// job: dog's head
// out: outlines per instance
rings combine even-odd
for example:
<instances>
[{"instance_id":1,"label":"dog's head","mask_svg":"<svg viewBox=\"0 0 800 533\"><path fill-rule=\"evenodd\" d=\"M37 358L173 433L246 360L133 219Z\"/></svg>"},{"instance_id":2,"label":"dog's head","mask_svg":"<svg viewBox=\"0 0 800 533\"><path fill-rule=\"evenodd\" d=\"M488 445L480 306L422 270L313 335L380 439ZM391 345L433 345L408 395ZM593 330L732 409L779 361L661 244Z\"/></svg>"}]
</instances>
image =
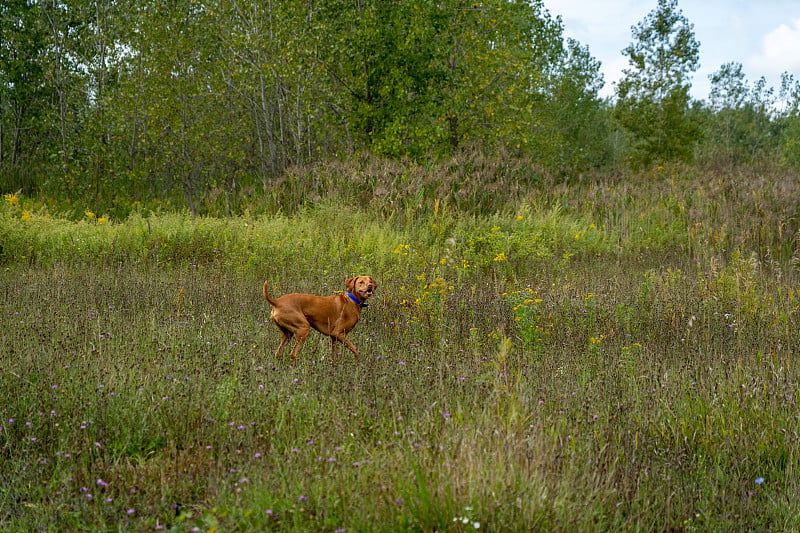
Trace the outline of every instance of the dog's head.
<instances>
[{"instance_id":1,"label":"dog's head","mask_svg":"<svg viewBox=\"0 0 800 533\"><path fill-rule=\"evenodd\" d=\"M362 303L372 296L377 288L377 282L370 276L356 276L346 280L346 287L349 292L357 297Z\"/></svg>"}]
</instances>

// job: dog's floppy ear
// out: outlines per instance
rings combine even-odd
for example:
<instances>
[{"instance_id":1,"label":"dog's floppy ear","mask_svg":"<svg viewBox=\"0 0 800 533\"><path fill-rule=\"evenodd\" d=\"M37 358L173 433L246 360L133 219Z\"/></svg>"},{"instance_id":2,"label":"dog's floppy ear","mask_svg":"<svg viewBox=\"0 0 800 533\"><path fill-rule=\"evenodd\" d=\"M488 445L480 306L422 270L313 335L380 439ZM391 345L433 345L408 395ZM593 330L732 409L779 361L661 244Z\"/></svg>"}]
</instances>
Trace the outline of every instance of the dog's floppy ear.
<instances>
[{"instance_id":1,"label":"dog's floppy ear","mask_svg":"<svg viewBox=\"0 0 800 533\"><path fill-rule=\"evenodd\" d=\"M352 293L355 289L355 282L357 278L358 277L352 277L348 279L347 279L345 283L346 287L347 290Z\"/></svg>"}]
</instances>

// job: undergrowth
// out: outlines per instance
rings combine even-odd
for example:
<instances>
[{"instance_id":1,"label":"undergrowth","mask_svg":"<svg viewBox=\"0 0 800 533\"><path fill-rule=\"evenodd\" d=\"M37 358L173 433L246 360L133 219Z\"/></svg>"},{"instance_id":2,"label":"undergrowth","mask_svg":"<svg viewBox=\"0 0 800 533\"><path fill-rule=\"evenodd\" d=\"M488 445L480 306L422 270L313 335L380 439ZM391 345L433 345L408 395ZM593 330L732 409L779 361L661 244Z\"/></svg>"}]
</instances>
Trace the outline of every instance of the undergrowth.
<instances>
[{"instance_id":1,"label":"undergrowth","mask_svg":"<svg viewBox=\"0 0 800 533\"><path fill-rule=\"evenodd\" d=\"M121 219L86 212L77 220L62 218L30 199L8 192L0 209L0 354L0 530L357 531L796 530L800 519L793 497L798 491L798 316L800 306L788 207L779 203L768 214L747 211L747 192L717 191L665 175L639 185L592 182L530 193L502 209L482 215L430 197L419 211L382 215L370 208L309 207L293 213L190 218L186 213L135 213ZM350 337L363 355L357 365L347 351L333 358L322 335L310 336L295 367L273 356L279 338L259 289L266 278L276 294L297 291L326 294L343 289L345 277L369 273L379 281L378 292ZM753 228L761 220L782 220L783 226ZM699 205L713 196L716 206Z\"/></svg>"}]
</instances>

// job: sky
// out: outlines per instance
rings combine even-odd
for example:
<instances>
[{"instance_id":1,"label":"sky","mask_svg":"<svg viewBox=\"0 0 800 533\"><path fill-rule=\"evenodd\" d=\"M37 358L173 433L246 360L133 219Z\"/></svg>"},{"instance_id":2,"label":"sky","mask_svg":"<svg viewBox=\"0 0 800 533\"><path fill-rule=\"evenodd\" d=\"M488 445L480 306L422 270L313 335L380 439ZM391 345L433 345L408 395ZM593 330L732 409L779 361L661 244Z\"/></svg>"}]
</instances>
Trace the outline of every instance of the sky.
<instances>
[{"instance_id":1,"label":"sky","mask_svg":"<svg viewBox=\"0 0 800 533\"><path fill-rule=\"evenodd\" d=\"M800 0L678 0L678 7L694 28L695 39L700 42L700 66L693 76L691 93L694 98L707 100L710 90L709 76L718 70L723 64L731 62L741 63L748 82L752 84L763 76L769 86L779 89L781 72L788 72L800 81ZM564 36L573 38L588 46L590 54L600 61L605 84L600 96L614 96L614 82L622 78L622 70L628 67L627 58L620 52L633 41L631 28L643 20L649 12L657 8L658 0L544 0L544 5L553 16L561 16L564 29Z\"/></svg>"}]
</instances>

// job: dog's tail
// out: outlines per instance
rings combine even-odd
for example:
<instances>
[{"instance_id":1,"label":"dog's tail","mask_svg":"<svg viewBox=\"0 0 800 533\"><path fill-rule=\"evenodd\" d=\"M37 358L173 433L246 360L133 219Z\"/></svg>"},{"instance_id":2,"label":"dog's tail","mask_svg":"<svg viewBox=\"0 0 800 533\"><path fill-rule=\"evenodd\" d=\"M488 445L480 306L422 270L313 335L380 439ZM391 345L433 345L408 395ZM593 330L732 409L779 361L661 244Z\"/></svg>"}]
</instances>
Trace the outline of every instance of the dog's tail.
<instances>
[{"instance_id":1,"label":"dog's tail","mask_svg":"<svg viewBox=\"0 0 800 533\"><path fill-rule=\"evenodd\" d=\"M262 290L264 297L273 308L276 304L275 300L274 300L269 296L267 287L269 282L265 281L263 285Z\"/></svg>"}]
</instances>

